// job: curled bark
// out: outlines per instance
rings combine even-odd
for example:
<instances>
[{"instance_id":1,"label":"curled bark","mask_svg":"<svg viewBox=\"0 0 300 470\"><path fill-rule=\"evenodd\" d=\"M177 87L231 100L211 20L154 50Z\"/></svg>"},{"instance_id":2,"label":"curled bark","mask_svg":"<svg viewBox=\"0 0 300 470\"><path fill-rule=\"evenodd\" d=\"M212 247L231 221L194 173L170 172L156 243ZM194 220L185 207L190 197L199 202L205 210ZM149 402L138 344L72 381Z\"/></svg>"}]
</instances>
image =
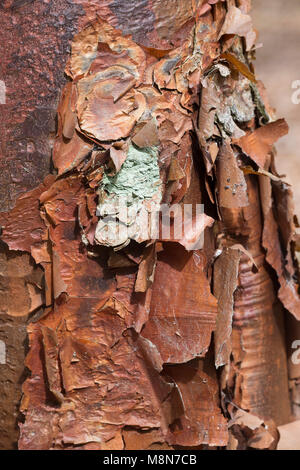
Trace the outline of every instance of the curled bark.
<instances>
[{"instance_id":1,"label":"curled bark","mask_svg":"<svg viewBox=\"0 0 300 470\"><path fill-rule=\"evenodd\" d=\"M284 120L275 121L261 95L252 66L254 35L247 1L202 1L170 0L166 2L133 0L132 11L121 1L105 0L97 2L78 2L86 9L85 26L75 35L66 68L68 80L61 94L53 153L54 171L36 188L22 195L11 210L0 214L2 238L8 249L22 252L17 265L27 264L18 289L25 290L24 313L9 303L3 317L23 314L28 322L29 348L25 363L31 374L23 384L22 412L25 420L20 425L19 449L102 449L248 448L275 448L278 440L276 425L289 421L290 413L283 307L296 317L300 314L294 255L294 230L290 190L275 172L272 156L273 143L288 130ZM184 234L177 233L176 216L184 207L204 204L204 213L192 213ZM173 210L169 233L164 219L154 218L162 205ZM11 252L6 250L5 266L11 267ZM13 295L14 283L5 288ZM120 210L119 199L127 201ZM21 391L16 387L17 400Z\"/></svg>"}]
</instances>

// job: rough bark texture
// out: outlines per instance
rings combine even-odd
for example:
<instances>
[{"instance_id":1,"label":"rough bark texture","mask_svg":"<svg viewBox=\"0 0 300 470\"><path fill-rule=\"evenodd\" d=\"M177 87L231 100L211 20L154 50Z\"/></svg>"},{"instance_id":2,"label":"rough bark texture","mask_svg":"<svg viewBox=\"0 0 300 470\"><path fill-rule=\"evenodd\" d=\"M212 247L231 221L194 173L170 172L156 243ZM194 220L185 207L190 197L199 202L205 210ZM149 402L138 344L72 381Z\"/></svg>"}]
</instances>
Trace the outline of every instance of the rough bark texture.
<instances>
[{"instance_id":1,"label":"rough bark texture","mask_svg":"<svg viewBox=\"0 0 300 470\"><path fill-rule=\"evenodd\" d=\"M7 90L0 130L2 139L2 225L1 286L2 301L0 334L7 347L6 363L1 364L1 448L12 448L18 439L17 422L20 428L19 449L78 449L275 448L279 437L275 426L291 420L283 311L300 318L295 250L293 209L290 189L278 176L274 166L273 145L288 129L284 119L275 120L261 84L256 81L252 64L255 36L249 14L250 1L138 0L59 1L6 1L1 9L7 46L2 75ZM204 204L204 214L193 215L193 225L181 236L164 234L164 219L157 225L157 235L140 229L140 213L151 215L161 203L168 205ZM109 239L109 227L124 227L124 213L115 206L119 196L126 196L131 211L129 229L116 240ZM203 235L204 242L201 250L195 242ZM117 216L107 222L106 214ZM49 154L53 146L52 169ZM24 362L28 371L25 382Z\"/></svg>"}]
</instances>

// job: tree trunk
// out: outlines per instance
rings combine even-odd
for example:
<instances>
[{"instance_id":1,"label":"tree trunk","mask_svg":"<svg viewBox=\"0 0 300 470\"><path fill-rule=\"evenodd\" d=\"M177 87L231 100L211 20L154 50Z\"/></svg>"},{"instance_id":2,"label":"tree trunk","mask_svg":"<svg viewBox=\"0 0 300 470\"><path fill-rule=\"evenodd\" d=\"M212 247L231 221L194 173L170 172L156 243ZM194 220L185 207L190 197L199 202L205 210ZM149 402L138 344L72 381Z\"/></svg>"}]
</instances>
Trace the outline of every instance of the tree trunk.
<instances>
[{"instance_id":1,"label":"tree trunk","mask_svg":"<svg viewBox=\"0 0 300 470\"><path fill-rule=\"evenodd\" d=\"M1 93L3 116L0 126L2 142L0 223L2 227L1 265L0 384L0 448L37 449L226 449L276 448L278 436L277 426L293 419L289 394L287 353L300 319L294 222L291 190L275 171L273 144L289 130L283 118L276 120L266 98L263 85L256 80L253 67L255 34L249 14L250 0L153 0L41 1L11 0L2 5L3 33L7 49L2 55ZM294 414L298 413L299 370L289 360Z\"/></svg>"}]
</instances>

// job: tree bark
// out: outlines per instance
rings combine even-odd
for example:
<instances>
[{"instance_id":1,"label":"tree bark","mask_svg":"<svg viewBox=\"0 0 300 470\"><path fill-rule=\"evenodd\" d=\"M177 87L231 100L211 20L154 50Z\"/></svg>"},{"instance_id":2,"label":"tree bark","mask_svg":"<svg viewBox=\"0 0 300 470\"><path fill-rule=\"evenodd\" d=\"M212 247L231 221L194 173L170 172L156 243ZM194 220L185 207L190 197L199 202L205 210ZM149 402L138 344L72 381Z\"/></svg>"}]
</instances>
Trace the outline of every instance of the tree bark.
<instances>
[{"instance_id":1,"label":"tree bark","mask_svg":"<svg viewBox=\"0 0 300 470\"><path fill-rule=\"evenodd\" d=\"M255 34L249 14L250 1L152 0L99 0L94 2L56 0L52 2L5 1L2 12L7 50L3 56L2 105L2 202L0 221L2 228L0 337L6 353L1 362L0 447L26 449L232 449L276 449L278 438L277 426L293 419L289 394L287 350L296 328L288 326L292 317L298 328L300 315L293 211L291 190L275 171L273 145L288 129L284 119L276 119L266 99L263 85L256 80L253 66ZM293 411L297 414L298 370L290 365ZM176 233L177 216L192 207L193 211L181 234ZM160 208L173 210L171 217L154 218ZM195 212L201 204L205 212ZM170 234L165 226L171 220Z\"/></svg>"}]
</instances>

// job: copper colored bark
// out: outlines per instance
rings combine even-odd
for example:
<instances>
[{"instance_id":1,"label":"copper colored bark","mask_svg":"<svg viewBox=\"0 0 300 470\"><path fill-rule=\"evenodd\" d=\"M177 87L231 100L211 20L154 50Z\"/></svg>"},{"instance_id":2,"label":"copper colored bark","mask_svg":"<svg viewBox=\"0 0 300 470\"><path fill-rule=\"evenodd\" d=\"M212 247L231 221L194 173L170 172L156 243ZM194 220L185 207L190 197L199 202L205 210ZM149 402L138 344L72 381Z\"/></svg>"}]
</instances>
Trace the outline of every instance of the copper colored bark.
<instances>
[{"instance_id":1,"label":"copper colored bark","mask_svg":"<svg viewBox=\"0 0 300 470\"><path fill-rule=\"evenodd\" d=\"M274 449L279 441L276 426L290 420L290 412L283 307L299 318L299 302L291 192L275 172L272 153L273 143L287 131L285 120L271 121L253 72L252 48L256 35L252 27L248 1L194 0L143 1L103 0L92 2L73 0L69 16L57 16L58 32L53 33L51 20L48 25L52 45L60 38L59 23L72 37L74 15L81 16L78 34L73 38L70 54L53 53L45 94L40 103L35 89L21 125L14 117L6 120L12 131L18 128L35 165L39 166L37 155L53 141L53 172L34 169L34 177L29 182L22 177L0 215L4 248L0 282L4 284L3 337L10 343L8 332L18 328L21 343L27 322L29 349L25 363L30 373L23 384L22 404L16 374L23 368L24 352L14 358L17 363L12 369L13 406L21 411L19 449L174 449L181 448ZM204 204L204 214L192 215L184 234L176 233L175 218L185 206ZM49 104L48 127L41 126L33 138L21 133L39 123L44 100ZM53 136L53 106L62 82L62 67L65 62L67 79L57 110L57 130ZM153 218L160 205L173 206L170 234L166 233L166 219ZM16 438L12 413L3 417L10 427L1 446L10 447ZM22 299L22 309L11 299L16 290ZM47 8L36 2L34 15ZM7 161L17 162L19 157L15 151ZM13 98L25 103L28 90L24 84L25 98ZM125 199L126 206L118 207L119 198ZM56 1L59 12L65 3ZM38 24L33 37L40 35ZM119 235L111 239L112 229ZM42 58L33 63L39 68ZM34 108L37 114L25 115Z\"/></svg>"}]
</instances>

